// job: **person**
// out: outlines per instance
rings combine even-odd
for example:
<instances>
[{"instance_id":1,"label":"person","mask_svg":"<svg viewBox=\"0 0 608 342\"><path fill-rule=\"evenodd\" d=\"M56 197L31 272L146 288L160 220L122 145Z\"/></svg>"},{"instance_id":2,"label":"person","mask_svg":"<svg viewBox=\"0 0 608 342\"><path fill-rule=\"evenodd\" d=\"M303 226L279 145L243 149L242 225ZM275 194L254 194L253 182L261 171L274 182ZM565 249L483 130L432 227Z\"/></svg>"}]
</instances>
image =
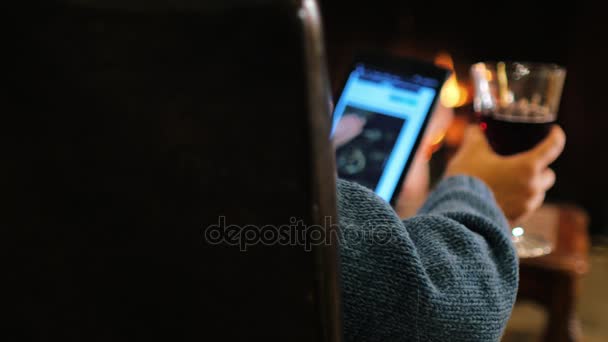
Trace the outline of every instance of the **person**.
<instances>
[{"instance_id":1,"label":"person","mask_svg":"<svg viewBox=\"0 0 608 342\"><path fill-rule=\"evenodd\" d=\"M344 333L346 341L499 341L515 301L518 282L518 260L510 238L510 228L542 205L546 191L555 183L555 174L548 166L560 155L565 143L565 133L556 124L546 139L529 151L511 156L500 156L493 152L480 128L472 126L467 129L462 145L447 165L444 176L415 216L402 221L392 207L368 189L341 179L337 180L338 216L342 239L340 245Z\"/></svg>"}]
</instances>

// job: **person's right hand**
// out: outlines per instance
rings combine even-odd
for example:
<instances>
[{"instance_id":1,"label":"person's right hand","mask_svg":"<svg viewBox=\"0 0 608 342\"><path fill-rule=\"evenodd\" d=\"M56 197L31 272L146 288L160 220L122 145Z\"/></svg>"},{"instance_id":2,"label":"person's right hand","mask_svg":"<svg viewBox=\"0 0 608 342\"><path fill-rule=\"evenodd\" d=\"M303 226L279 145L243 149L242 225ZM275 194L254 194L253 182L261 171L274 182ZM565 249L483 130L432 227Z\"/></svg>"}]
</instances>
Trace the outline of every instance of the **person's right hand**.
<instances>
[{"instance_id":1,"label":"person's right hand","mask_svg":"<svg viewBox=\"0 0 608 342\"><path fill-rule=\"evenodd\" d=\"M493 192L497 202L512 225L529 215L543 203L546 191L553 186L556 177L554 172L548 167L561 153L565 144L565 134L559 126L555 125L548 136L540 143L531 150L510 156L502 156L495 153L489 145L484 134L478 126L470 126L467 130L462 146L448 164L445 174L446 177L463 174L478 178L488 185Z\"/></svg>"}]
</instances>

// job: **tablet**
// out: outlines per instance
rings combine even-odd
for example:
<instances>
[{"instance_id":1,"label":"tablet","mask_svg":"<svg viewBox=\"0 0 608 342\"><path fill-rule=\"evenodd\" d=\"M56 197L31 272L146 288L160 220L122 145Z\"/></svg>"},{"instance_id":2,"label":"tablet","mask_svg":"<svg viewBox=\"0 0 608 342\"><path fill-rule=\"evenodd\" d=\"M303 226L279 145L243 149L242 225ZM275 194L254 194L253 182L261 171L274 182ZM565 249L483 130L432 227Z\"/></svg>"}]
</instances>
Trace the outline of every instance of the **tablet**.
<instances>
[{"instance_id":1,"label":"tablet","mask_svg":"<svg viewBox=\"0 0 608 342\"><path fill-rule=\"evenodd\" d=\"M429 63L410 58L366 54L356 57L333 113L332 138L336 151L336 160L338 177L358 183L373 190L376 194L391 204L395 204L403 180L417 148L438 98L442 87L450 72Z\"/></svg>"}]
</instances>

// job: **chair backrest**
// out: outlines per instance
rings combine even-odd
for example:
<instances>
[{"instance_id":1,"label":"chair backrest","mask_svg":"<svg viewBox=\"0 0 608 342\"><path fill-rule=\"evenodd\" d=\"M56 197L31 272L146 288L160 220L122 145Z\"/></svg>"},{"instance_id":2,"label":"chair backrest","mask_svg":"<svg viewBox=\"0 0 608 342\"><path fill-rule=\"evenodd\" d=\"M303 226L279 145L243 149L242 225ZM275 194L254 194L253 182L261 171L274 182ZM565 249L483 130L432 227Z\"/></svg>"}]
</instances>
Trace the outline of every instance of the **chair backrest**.
<instances>
[{"instance_id":1,"label":"chair backrest","mask_svg":"<svg viewBox=\"0 0 608 342\"><path fill-rule=\"evenodd\" d=\"M301 227L330 226L324 218L335 217L335 180L329 136L329 99L318 15L313 0L292 1L98 0L54 0L40 4L27 1L11 13L14 36L9 45L5 80L10 87L2 118L1 217L9 264L5 269L8 303L2 307L13 317L6 332L17 340L40 341L200 341L204 339L286 341L336 341L340 339L336 244L319 244L318 234ZM287 241L285 227L316 240ZM283 239L273 236L271 226Z\"/></svg>"}]
</instances>

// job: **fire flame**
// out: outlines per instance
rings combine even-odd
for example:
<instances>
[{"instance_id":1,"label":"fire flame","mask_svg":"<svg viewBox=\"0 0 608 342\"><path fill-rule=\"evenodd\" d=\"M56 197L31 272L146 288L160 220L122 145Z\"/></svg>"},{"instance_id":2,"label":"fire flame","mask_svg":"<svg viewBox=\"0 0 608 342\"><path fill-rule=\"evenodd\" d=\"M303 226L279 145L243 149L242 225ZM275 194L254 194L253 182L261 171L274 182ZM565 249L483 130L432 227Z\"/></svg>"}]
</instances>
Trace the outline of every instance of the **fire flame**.
<instances>
[{"instance_id":1,"label":"fire flame","mask_svg":"<svg viewBox=\"0 0 608 342\"><path fill-rule=\"evenodd\" d=\"M458 82L457 76L454 70L454 65L452 57L448 53L442 52L436 56L434 63L437 65L446 68L452 71L452 74L446 82L441 90L440 99L442 105L449 108L454 108L462 106L467 103L469 95L468 89Z\"/></svg>"}]
</instances>

